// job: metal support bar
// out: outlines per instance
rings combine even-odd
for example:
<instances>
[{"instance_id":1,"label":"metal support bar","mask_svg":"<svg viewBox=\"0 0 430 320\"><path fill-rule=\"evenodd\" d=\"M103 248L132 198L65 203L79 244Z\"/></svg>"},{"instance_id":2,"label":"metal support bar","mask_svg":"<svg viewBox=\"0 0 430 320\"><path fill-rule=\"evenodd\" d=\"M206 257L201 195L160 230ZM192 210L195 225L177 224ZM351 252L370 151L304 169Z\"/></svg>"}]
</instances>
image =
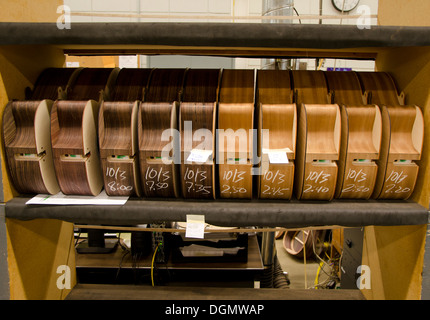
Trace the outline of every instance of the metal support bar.
<instances>
[{"instance_id":1,"label":"metal support bar","mask_svg":"<svg viewBox=\"0 0 430 320\"><path fill-rule=\"evenodd\" d=\"M429 239L430 235L430 223L427 228L427 234L426 234L424 258L423 266L422 279L422 286L421 299L424 300L430 300L430 243Z\"/></svg>"},{"instance_id":2,"label":"metal support bar","mask_svg":"<svg viewBox=\"0 0 430 320\"><path fill-rule=\"evenodd\" d=\"M10 300L10 285L9 274L7 260L7 242L6 233L5 210L5 205L0 203L0 300Z\"/></svg>"},{"instance_id":3,"label":"metal support bar","mask_svg":"<svg viewBox=\"0 0 430 320\"><path fill-rule=\"evenodd\" d=\"M264 266L268 266L273 265L276 250L275 249L275 232L263 232L262 239L262 258Z\"/></svg>"}]
</instances>

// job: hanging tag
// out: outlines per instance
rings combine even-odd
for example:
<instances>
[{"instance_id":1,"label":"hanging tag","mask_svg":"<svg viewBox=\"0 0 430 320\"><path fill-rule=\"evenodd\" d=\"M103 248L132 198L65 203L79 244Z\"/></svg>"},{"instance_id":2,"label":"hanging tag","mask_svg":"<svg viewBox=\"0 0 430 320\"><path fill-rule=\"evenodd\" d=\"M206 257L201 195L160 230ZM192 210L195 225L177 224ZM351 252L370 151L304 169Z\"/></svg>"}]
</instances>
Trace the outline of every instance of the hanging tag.
<instances>
[{"instance_id":1,"label":"hanging tag","mask_svg":"<svg viewBox=\"0 0 430 320\"><path fill-rule=\"evenodd\" d=\"M207 162L212 153L212 150L208 150L192 149L187 159L187 162L192 162L203 163Z\"/></svg>"},{"instance_id":2,"label":"hanging tag","mask_svg":"<svg viewBox=\"0 0 430 320\"><path fill-rule=\"evenodd\" d=\"M187 223L185 237L188 238L193 238L204 239L205 222L205 218L204 215L187 215Z\"/></svg>"},{"instance_id":3,"label":"hanging tag","mask_svg":"<svg viewBox=\"0 0 430 320\"><path fill-rule=\"evenodd\" d=\"M272 164L288 164L289 162L286 152L278 151L270 151L268 152L269 162Z\"/></svg>"}]
</instances>

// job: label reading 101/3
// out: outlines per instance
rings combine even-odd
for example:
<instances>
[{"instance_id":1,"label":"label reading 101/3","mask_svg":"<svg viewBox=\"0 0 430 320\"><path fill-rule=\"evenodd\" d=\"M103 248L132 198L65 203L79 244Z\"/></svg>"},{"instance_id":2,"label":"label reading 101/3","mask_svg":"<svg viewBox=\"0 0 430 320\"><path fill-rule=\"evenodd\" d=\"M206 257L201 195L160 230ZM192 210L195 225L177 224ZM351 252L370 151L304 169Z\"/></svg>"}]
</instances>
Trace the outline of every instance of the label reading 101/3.
<instances>
[{"instance_id":1,"label":"label reading 101/3","mask_svg":"<svg viewBox=\"0 0 430 320\"><path fill-rule=\"evenodd\" d=\"M127 171L123 170L122 171L120 167L115 168L111 167L107 167L105 175L110 180L107 184L108 191L112 192L110 193L117 192L130 192L134 189L132 185L128 185L129 180L127 176Z\"/></svg>"}]
</instances>

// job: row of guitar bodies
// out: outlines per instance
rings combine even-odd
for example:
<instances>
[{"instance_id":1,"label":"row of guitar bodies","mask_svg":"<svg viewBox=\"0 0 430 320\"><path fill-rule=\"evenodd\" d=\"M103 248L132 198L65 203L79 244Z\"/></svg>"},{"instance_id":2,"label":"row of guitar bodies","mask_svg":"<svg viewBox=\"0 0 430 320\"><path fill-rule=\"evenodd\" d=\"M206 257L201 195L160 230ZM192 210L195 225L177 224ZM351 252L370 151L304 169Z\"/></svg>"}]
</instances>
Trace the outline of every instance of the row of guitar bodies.
<instances>
[{"instance_id":1,"label":"row of guitar bodies","mask_svg":"<svg viewBox=\"0 0 430 320\"><path fill-rule=\"evenodd\" d=\"M61 192L71 195L97 195L104 188L108 195L159 198L175 198L179 197L202 199L228 198L241 199L291 199L293 195L299 200L331 200L335 198L366 199L408 199L413 192L418 175L418 165L414 162L420 159L423 140L423 120L421 110L415 106L379 106L299 105L260 105L256 110L252 104L158 103L125 102L59 101L43 100L39 101L13 101L8 104L3 115L3 136L11 181L17 191L24 194ZM187 135L192 137L202 127L212 133L219 129L224 129L224 138L215 140L213 135L185 143ZM237 132L245 132L246 142L241 144ZM256 137L249 133L258 126ZM179 154L180 162L174 161Z\"/></svg>"}]
</instances>

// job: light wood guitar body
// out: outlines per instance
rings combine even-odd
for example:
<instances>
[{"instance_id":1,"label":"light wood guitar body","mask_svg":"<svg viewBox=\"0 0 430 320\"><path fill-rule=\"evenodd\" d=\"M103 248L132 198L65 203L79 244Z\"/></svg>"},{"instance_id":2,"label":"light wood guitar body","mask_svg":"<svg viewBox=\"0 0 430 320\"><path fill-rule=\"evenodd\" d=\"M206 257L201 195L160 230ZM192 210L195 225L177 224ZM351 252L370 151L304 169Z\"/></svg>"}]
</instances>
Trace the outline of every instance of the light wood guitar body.
<instances>
[{"instance_id":1,"label":"light wood guitar body","mask_svg":"<svg viewBox=\"0 0 430 320\"><path fill-rule=\"evenodd\" d=\"M296 105L292 103L293 99L293 92L291 88L291 81L289 71L273 70L262 70L257 72L257 95L259 110L259 145L258 143L259 158L261 162L258 182L258 196L262 199L281 199L290 200L293 193L294 173L295 166L294 165L296 142L297 128L297 114ZM281 157L280 161L277 157Z\"/></svg>"},{"instance_id":2,"label":"light wood guitar body","mask_svg":"<svg viewBox=\"0 0 430 320\"><path fill-rule=\"evenodd\" d=\"M373 197L377 199L400 199L405 200L409 198L413 192L418 175L419 168L415 161L420 160L422 150L424 134L424 122L422 112L420 108L416 106L384 106L382 109L382 129L381 156L378 162L379 170Z\"/></svg>"},{"instance_id":3,"label":"light wood guitar body","mask_svg":"<svg viewBox=\"0 0 430 320\"><path fill-rule=\"evenodd\" d=\"M253 149L254 109L254 102L255 98L254 89L254 70L224 70L220 90L220 99L218 111L218 159L220 198L238 198L251 199L253 195L252 186Z\"/></svg>"},{"instance_id":4,"label":"light wood guitar body","mask_svg":"<svg viewBox=\"0 0 430 320\"><path fill-rule=\"evenodd\" d=\"M332 200L334 196L336 187L338 169L337 162L339 160L341 125L340 112L338 104L330 104L331 99L325 78L324 73L320 71L292 71L293 81L296 102L298 106L298 126L296 160L295 185L295 193L297 198L303 200Z\"/></svg>"},{"instance_id":5,"label":"light wood guitar body","mask_svg":"<svg viewBox=\"0 0 430 320\"><path fill-rule=\"evenodd\" d=\"M367 96L363 94L358 76L355 72L334 72L325 72L328 86L332 98L332 102L341 106L341 138L340 155L338 163L338 176L336 192L335 198L364 199L369 199L372 195L375 184L378 166L375 161L379 159L382 126L379 106L367 104Z\"/></svg>"}]
</instances>

